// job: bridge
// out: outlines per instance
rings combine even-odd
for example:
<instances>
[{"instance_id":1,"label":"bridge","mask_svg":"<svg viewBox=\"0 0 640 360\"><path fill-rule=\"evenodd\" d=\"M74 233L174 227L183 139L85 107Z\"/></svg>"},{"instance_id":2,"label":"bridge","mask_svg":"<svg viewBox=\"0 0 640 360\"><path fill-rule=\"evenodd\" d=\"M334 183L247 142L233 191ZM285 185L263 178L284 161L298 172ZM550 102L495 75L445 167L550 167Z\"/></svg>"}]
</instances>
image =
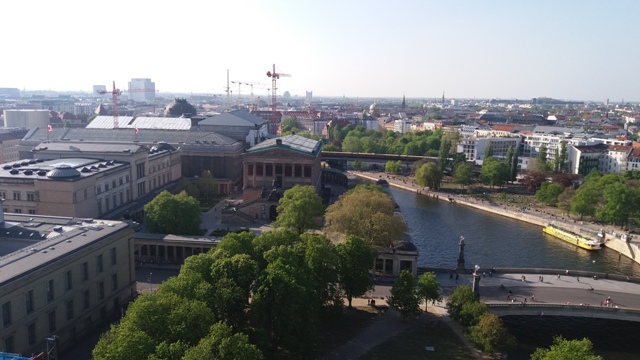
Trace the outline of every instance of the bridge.
<instances>
[{"instance_id":1,"label":"bridge","mask_svg":"<svg viewBox=\"0 0 640 360\"><path fill-rule=\"evenodd\" d=\"M541 269L513 269L503 270L499 269L493 274L487 270L481 278L479 290L480 300L487 304L488 310L499 316L521 315L526 316L558 316L600 318L640 322L640 280L623 276L572 271L567 275L565 270ZM460 275L459 279L450 278L450 273L436 273L446 298L458 285L472 285L474 275L468 274Z\"/></svg>"},{"instance_id":2,"label":"bridge","mask_svg":"<svg viewBox=\"0 0 640 360\"><path fill-rule=\"evenodd\" d=\"M407 155L386 154L366 153L340 152L325 151L321 151L321 159L329 164L333 168L344 170L350 169L352 165L353 161L357 160L363 163L364 169L362 170L383 170L388 161L401 161L404 167L409 167L417 161L437 162L437 157L431 157Z\"/></svg>"}]
</instances>

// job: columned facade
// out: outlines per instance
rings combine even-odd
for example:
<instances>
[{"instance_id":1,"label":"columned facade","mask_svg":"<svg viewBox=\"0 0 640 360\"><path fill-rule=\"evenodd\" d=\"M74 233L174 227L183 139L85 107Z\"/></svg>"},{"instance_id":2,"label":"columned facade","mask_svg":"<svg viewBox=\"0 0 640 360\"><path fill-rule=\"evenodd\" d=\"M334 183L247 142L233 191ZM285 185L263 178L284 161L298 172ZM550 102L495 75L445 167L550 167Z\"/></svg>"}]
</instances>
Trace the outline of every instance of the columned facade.
<instances>
[{"instance_id":1,"label":"columned facade","mask_svg":"<svg viewBox=\"0 0 640 360\"><path fill-rule=\"evenodd\" d=\"M219 240L208 238L181 236L174 235L154 234L136 233L134 249L135 259L137 265L149 264L170 265L181 265L187 257L207 252L218 244Z\"/></svg>"}]
</instances>

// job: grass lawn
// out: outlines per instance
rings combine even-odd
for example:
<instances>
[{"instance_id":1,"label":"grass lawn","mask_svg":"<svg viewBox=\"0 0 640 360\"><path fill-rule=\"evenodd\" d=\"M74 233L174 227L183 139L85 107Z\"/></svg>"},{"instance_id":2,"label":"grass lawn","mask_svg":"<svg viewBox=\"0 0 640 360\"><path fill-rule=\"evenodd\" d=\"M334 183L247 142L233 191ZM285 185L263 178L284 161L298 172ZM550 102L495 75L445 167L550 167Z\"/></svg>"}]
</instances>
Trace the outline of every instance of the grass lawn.
<instances>
[{"instance_id":1,"label":"grass lawn","mask_svg":"<svg viewBox=\"0 0 640 360\"><path fill-rule=\"evenodd\" d=\"M476 359L460 340L457 336L446 324L441 321L435 321L424 324L419 328L411 329L379 345L360 358L360 360L396 359L411 360L425 359L434 360L471 360ZM434 352L426 351L425 346L431 346L435 348Z\"/></svg>"}]
</instances>

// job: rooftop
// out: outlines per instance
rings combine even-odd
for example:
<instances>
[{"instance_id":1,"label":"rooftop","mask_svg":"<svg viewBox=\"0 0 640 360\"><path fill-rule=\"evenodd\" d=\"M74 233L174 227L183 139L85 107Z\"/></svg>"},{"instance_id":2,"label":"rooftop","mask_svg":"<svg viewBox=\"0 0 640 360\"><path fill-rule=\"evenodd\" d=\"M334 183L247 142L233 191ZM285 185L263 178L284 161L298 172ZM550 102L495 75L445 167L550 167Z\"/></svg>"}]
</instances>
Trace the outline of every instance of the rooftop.
<instances>
[{"instance_id":1,"label":"rooftop","mask_svg":"<svg viewBox=\"0 0 640 360\"><path fill-rule=\"evenodd\" d=\"M13 281L18 277L37 270L51 263L59 260L69 253L79 250L108 236L115 232L127 229L128 225L122 222L101 220L19 214L4 213L4 221L0 226L0 288Z\"/></svg>"},{"instance_id":2,"label":"rooftop","mask_svg":"<svg viewBox=\"0 0 640 360\"><path fill-rule=\"evenodd\" d=\"M258 116L252 114L245 110L236 110L232 111L226 112L205 119L200 121L197 125L222 126L233 126L254 127L270 122Z\"/></svg>"},{"instance_id":3,"label":"rooftop","mask_svg":"<svg viewBox=\"0 0 640 360\"><path fill-rule=\"evenodd\" d=\"M111 168L117 168L127 166L127 164L111 160L104 160L84 158L63 158L54 160L30 159L19 162L0 164L0 178L6 178L32 180L71 180L89 177L101 171Z\"/></svg>"},{"instance_id":4,"label":"rooftop","mask_svg":"<svg viewBox=\"0 0 640 360\"><path fill-rule=\"evenodd\" d=\"M284 148L309 155L316 155L320 153L322 143L319 141L310 139L297 135L289 135L284 137L269 139L262 142L247 150L247 153L253 153L272 149L276 147L280 147Z\"/></svg>"},{"instance_id":5,"label":"rooftop","mask_svg":"<svg viewBox=\"0 0 640 360\"><path fill-rule=\"evenodd\" d=\"M144 117L140 116L136 117L128 116L118 116L118 127L124 129L154 129L177 130L189 130L191 127L191 118L151 117ZM98 116L85 127L88 129L113 129L114 125L114 121L113 116Z\"/></svg>"}]
</instances>

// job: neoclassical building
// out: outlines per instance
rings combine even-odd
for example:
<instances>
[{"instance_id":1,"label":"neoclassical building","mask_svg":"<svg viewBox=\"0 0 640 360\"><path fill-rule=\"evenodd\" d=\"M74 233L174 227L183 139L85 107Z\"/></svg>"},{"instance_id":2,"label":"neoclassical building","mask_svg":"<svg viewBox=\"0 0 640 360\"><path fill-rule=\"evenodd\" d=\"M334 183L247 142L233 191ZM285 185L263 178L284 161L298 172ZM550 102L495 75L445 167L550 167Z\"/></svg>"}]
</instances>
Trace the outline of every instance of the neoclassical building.
<instances>
[{"instance_id":1,"label":"neoclassical building","mask_svg":"<svg viewBox=\"0 0 640 360\"><path fill-rule=\"evenodd\" d=\"M127 224L120 222L66 217L0 213L0 302L2 322L0 326L0 347L3 351L29 356L47 351L47 339L56 336L58 352L74 345L93 329L103 323L110 322L121 313L123 305L134 297L136 290L133 231Z\"/></svg>"}]
</instances>

